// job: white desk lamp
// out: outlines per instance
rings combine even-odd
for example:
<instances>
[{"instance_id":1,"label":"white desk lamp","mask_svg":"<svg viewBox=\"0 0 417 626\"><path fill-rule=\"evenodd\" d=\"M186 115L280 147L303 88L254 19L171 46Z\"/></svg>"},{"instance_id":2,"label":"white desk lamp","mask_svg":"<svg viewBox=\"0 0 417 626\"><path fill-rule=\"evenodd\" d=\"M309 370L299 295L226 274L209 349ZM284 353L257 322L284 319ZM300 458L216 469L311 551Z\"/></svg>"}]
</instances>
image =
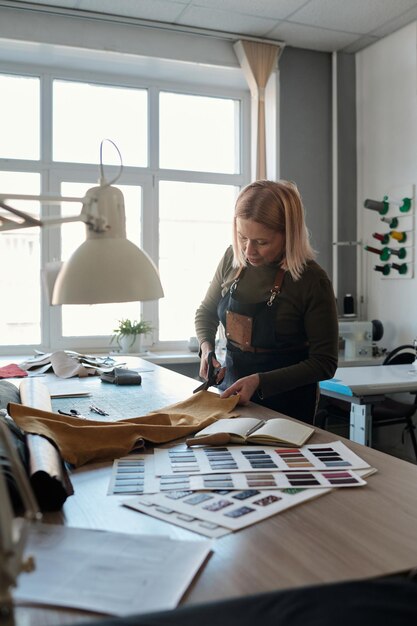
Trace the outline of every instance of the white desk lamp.
<instances>
[{"instance_id":1,"label":"white desk lamp","mask_svg":"<svg viewBox=\"0 0 417 626\"><path fill-rule=\"evenodd\" d=\"M164 295L157 269L150 257L126 238L126 228L123 192L111 185L120 177L122 169L121 155L116 145L110 140L106 140L113 144L119 155L121 164L119 174L114 180L107 182L103 174L102 154L103 140L100 147L100 184L88 190L83 198L56 196L42 196L15 194L0 194L0 207L12 214L14 218L7 217L0 213L0 231L11 230L36 226L42 227L62 224L68 222L81 221L86 224L86 240L73 254L67 262L58 266L54 264L46 268L47 280L54 274L55 281L50 304L92 304L96 303L141 301L159 299ZM35 200L43 203L82 202L82 209L80 215L40 220L10 206L9 202L15 200Z\"/></svg>"},{"instance_id":2,"label":"white desk lamp","mask_svg":"<svg viewBox=\"0 0 417 626\"><path fill-rule=\"evenodd\" d=\"M107 140L114 145L120 157L121 167L118 176L110 182L105 180L102 162L102 141L100 148L100 185L88 190L83 198L56 196L43 196L16 194L0 194L0 207L12 215L7 217L0 211L0 232L37 226L44 227L77 221L85 222L87 239L73 254L68 262L60 265L59 271L52 269L57 274L52 297L52 304L86 304L154 300L164 296L157 268L149 256L126 238L125 212L122 192L111 185L120 177L122 169L121 155L117 147L111 140ZM0 421L0 442L2 442L26 510L24 518L14 518L6 482L0 465L0 623L11 614L12 602L10 591L21 571L33 569L33 562L24 559L23 551L27 536L29 521L40 517L37 505L26 476L12 443L7 427ZM43 203L82 202L82 209L79 215L66 218L60 217L41 220L10 206L9 202L15 200L35 200Z\"/></svg>"}]
</instances>

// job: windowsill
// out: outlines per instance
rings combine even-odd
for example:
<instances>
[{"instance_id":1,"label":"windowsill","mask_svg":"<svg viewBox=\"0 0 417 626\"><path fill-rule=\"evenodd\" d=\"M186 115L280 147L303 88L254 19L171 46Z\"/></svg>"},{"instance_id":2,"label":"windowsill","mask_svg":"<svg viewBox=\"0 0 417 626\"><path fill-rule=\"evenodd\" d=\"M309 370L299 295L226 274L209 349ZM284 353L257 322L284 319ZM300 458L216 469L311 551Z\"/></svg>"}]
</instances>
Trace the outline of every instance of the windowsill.
<instances>
[{"instance_id":1,"label":"windowsill","mask_svg":"<svg viewBox=\"0 0 417 626\"><path fill-rule=\"evenodd\" d=\"M165 364L198 363L200 359L199 358L198 353L186 352L171 351L165 352L158 352L148 351L139 355L143 359L153 363L162 365Z\"/></svg>"},{"instance_id":2,"label":"windowsill","mask_svg":"<svg viewBox=\"0 0 417 626\"><path fill-rule=\"evenodd\" d=\"M181 352L179 351L171 351L161 352L148 351L141 353L134 353L124 354L117 352L109 352L112 357L121 359L126 356L136 356L155 364L166 364L197 363L200 361L198 353L192 353L188 351ZM0 364L18 363L24 361L34 355L25 355L0 355ZM103 352L99 355L101 356L108 353ZM79 354L83 354L81 350ZM91 350L88 354L92 354Z\"/></svg>"}]
</instances>

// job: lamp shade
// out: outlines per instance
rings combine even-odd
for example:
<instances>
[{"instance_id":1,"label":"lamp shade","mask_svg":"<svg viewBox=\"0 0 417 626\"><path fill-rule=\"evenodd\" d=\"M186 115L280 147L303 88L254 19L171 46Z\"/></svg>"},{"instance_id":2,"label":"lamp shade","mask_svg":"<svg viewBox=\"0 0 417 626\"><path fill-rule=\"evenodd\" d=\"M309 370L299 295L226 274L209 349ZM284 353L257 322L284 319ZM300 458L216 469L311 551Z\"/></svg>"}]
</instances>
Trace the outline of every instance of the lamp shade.
<instances>
[{"instance_id":1,"label":"lamp shade","mask_svg":"<svg viewBox=\"0 0 417 626\"><path fill-rule=\"evenodd\" d=\"M89 304L152 300L160 298L164 295L157 269L150 257L126 238L125 216L123 195L120 190L109 185L101 185L87 191L82 212L86 226L87 239L73 254L58 274L53 291L52 304Z\"/></svg>"},{"instance_id":2,"label":"lamp shade","mask_svg":"<svg viewBox=\"0 0 417 626\"><path fill-rule=\"evenodd\" d=\"M152 300L160 298L164 295L156 267L146 253L126 239L110 239L102 240L86 240L74 253L58 275L53 292L52 304L87 304Z\"/></svg>"}]
</instances>

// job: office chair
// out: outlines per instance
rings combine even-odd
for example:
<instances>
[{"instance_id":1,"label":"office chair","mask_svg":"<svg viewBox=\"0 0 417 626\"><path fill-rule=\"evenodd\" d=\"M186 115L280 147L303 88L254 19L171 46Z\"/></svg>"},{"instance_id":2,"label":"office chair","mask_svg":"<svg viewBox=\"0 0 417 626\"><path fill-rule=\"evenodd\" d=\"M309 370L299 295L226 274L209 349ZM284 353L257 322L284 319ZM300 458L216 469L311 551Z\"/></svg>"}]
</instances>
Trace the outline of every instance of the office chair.
<instances>
[{"instance_id":1,"label":"office chair","mask_svg":"<svg viewBox=\"0 0 417 626\"><path fill-rule=\"evenodd\" d=\"M415 426L412 418L417 409L417 394L414 393L414 402L410 403L402 402L396 400L388 397L380 403L371 406L372 420L373 429L398 424L405 424L404 432L408 432L410 436L415 456L417 462L417 441L415 433ZM316 413L315 425L325 429L327 428L329 418L335 418L345 421L350 419L350 404L346 402L329 399L328 403ZM382 365L388 365L409 364L413 363L416 357L416 350L414 346L410 344L405 344L397 347L387 354Z\"/></svg>"}]
</instances>

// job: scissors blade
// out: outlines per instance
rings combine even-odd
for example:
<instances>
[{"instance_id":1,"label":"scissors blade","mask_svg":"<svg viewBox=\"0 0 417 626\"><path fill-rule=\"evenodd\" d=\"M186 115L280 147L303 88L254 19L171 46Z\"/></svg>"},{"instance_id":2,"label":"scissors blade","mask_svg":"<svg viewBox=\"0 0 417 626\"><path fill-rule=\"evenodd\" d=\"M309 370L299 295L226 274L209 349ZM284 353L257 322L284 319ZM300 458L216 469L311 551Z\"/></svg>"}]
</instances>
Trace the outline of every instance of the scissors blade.
<instances>
[{"instance_id":1,"label":"scissors blade","mask_svg":"<svg viewBox=\"0 0 417 626\"><path fill-rule=\"evenodd\" d=\"M193 394L203 390L207 390L209 386L209 381L205 381L200 385L193 391Z\"/></svg>"}]
</instances>

